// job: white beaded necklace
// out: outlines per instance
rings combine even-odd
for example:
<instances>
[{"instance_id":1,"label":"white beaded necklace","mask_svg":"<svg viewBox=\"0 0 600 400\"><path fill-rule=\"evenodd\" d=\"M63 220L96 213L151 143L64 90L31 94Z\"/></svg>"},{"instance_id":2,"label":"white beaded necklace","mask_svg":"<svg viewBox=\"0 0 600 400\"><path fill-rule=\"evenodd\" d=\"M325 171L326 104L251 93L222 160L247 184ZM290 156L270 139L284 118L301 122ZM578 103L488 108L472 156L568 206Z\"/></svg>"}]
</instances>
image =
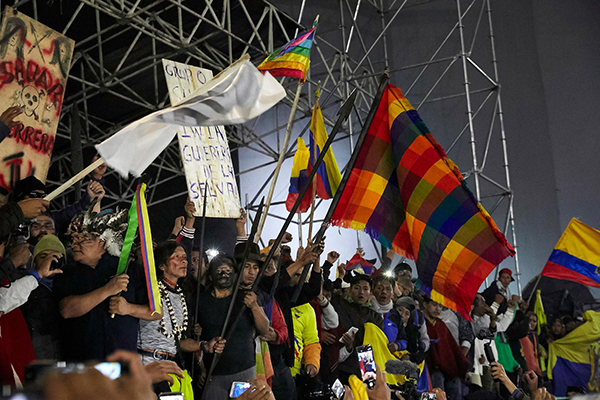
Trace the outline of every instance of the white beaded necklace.
<instances>
[{"instance_id":1,"label":"white beaded necklace","mask_svg":"<svg viewBox=\"0 0 600 400\"><path fill-rule=\"evenodd\" d=\"M170 300L167 288L161 280L158 284L161 295L170 317L172 328L172 332L168 332L163 318L160 319L160 332L168 338L173 338L178 341L181 340L188 326L188 313L186 301L181 289L178 285L174 289L180 296L182 304L183 320L183 326L178 325L174 310Z\"/></svg>"}]
</instances>

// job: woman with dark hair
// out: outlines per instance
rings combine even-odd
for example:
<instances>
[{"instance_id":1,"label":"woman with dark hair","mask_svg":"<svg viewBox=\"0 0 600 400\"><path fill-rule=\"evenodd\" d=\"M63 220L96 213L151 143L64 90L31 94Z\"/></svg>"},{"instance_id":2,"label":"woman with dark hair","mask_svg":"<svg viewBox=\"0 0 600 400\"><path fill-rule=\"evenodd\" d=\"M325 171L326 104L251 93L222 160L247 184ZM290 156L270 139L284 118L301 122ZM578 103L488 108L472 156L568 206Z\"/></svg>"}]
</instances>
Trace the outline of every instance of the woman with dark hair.
<instances>
[{"instance_id":1,"label":"woman with dark hair","mask_svg":"<svg viewBox=\"0 0 600 400\"><path fill-rule=\"evenodd\" d=\"M138 351L141 355L143 364L147 364L159 360L169 360L182 363L176 356L178 349L185 352L205 351L210 353L223 351L224 343L220 338L215 337L207 342L198 341L185 337L188 326L188 314L186 301L182 290L177 283L179 279L184 278L187 273L187 258L185 250L178 242L168 241L160 244L154 249L155 263L162 306L162 315L160 319L153 321L140 320L140 331L138 339Z\"/></svg>"}]
</instances>

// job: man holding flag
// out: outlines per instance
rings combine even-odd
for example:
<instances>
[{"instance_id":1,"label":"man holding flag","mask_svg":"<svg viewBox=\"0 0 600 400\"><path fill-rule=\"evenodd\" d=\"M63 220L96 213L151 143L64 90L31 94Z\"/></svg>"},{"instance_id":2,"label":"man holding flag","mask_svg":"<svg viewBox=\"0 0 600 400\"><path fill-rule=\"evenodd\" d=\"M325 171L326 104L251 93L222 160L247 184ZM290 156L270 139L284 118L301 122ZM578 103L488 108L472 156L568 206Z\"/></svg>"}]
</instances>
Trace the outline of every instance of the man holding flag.
<instances>
[{"instance_id":1,"label":"man holding flag","mask_svg":"<svg viewBox=\"0 0 600 400\"><path fill-rule=\"evenodd\" d=\"M96 215L86 212L74 218L69 228L69 232L73 254L73 263L67 266L64 273L56 277L53 288L63 319L64 317L61 336L65 359L71 361L83 361L91 359L102 360L117 349L136 351L140 317L151 315L147 302L146 288L144 282L126 274L116 275L118 259L122 244L114 239L123 236L122 228L126 227L126 212ZM117 315L112 319L108 308L111 297L120 293L123 301L130 303L136 310L129 315Z\"/></svg>"}]
</instances>

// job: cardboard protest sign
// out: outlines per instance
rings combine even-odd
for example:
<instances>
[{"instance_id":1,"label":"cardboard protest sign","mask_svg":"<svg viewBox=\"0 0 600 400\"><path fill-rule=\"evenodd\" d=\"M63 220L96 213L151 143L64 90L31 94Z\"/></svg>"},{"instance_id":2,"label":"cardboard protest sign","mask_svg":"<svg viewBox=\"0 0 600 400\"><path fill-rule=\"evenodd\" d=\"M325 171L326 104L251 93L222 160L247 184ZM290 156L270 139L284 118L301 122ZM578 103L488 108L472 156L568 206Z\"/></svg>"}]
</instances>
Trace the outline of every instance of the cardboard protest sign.
<instances>
[{"instance_id":1,"label":"cardboard protest sign","mask_svg":"<svg viewBox=\"0 0 600 400\"><path fill-rule=\"evenodd\" d=\"M224 126L204 127L188 127L180 126L178 130L178 140L188 188L189 197L194 202L196 209L196 216L201 216L205 189L207 190L207 198L206 217L239 218L240 214L240 204L239 195L226 134ZM212 78L212 71L164 59L162 61L170 99L172 105L176 105L192 92L196 90Z\"/></svg>"},{"instance_id":2,"label":"cardboard protest sign","mask_svg":"<svg viewBox=\"0 0 600 400\"><path fill-rule=\"evenodd\" d=\"M23 123L12 129L9 135L0 145L0 186L10 190L18 180L33 175L45 183L52 153L75 42L8 6L4 9L0 34L0 114L13 105L23 107L23 113L14 119L19 120Z\"/></svg>"}]
</instances>

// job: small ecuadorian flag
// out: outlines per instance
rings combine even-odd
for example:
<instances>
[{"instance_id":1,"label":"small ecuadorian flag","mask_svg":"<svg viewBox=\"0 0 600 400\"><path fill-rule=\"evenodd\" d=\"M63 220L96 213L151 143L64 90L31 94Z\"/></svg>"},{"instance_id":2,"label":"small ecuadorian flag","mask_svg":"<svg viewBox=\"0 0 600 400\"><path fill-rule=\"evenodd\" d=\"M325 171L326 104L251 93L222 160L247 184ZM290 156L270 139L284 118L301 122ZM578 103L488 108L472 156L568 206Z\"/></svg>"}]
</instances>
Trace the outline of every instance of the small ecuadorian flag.
<instances>
[{"instance_id":1,"label":"small ecuadorian flag","mask_svg":"<svg viewBox=\"0 0 600 400\"><path fill-rule=\"evenodd\" d=\"M128 228L126 233L117 271L117 276L126 272L130 253L136 235L136 231L139 232L146 283L150 309L153 315L156 312L161 313L161 300L155 268L153 248L153 243L150 229L150 225L145 196L146 183L138 184L128 215Z\"/></svg>"},{"instance_id":2,"label":"small ecuadorian flag","mask_svg":"<svg viewBox=\"0 0 600 400\"><path fill-rule=\"evenodd\" d=\"M542 272L543 276L572 281L595 287L600 287L600 231L590 227L573 217L561 236L544 268Z\"/></svg>"},{"instance_id":3,"label":"small ecuadorian flag","mask_svg":"<svg viewBox=\"0 0 600 400\"><path fill-rule=\"evenodd\" d=\"M294 204L312 169L313 164L319 156L328 138L325 128L320 106L314 105L310 130L309 148L307 148L304 141L298 137L297 151L294 158L288 196L286 202L286 208L290 212ZM322 199L331 199L335 194L342 178L333 151L330 147L318 169L315 177L316 181L316 196ZM302 200L298 212L306 212L310 206L312 201L312 190L309 189Z\"/></svg>"}]
</instances>

